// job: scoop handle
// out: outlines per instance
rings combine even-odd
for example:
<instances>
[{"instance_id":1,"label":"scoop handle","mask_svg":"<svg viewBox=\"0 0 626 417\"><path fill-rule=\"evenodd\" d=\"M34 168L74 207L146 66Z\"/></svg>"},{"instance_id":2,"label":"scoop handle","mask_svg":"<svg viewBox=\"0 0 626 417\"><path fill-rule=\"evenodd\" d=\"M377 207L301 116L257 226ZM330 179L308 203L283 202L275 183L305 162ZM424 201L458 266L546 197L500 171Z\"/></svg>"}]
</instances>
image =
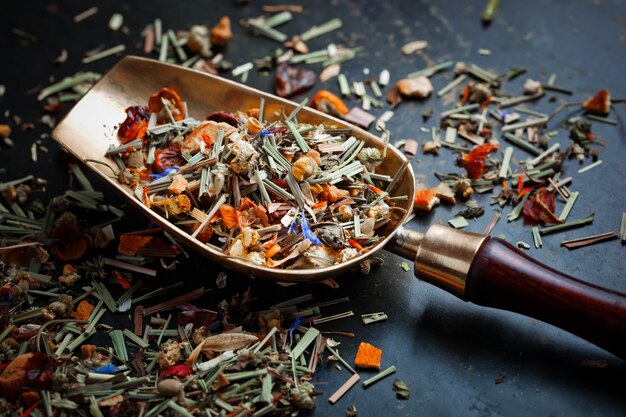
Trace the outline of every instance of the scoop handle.
<instances>
[{"instance_id":1,"label":"scoop handle","mask_svg":"<svg viewBox=\"0 0 626 417\"><path fill-rule=\"evenodd\" d=\"M572 277L540 263L503 240L495 238L487 238L476 252L466 280L464 299L480 305L516 312L554 325L570 332L610 352L620 358L626 361L626 294L597 286Z\"/></svg>"}]
</instances>

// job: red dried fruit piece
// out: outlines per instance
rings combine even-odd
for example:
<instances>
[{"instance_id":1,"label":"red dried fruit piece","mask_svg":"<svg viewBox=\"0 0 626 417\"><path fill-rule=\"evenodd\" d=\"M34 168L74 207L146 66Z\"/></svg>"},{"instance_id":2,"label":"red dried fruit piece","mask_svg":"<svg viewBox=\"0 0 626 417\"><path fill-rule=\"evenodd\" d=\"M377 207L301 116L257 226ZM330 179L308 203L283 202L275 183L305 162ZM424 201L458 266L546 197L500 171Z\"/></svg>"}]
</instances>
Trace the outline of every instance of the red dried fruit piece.
<instances>
[{"instance_id":1,"label":"red dried fruit piece","mask_svg":"<svg viewBox=\"0 0 626 417\"><path fill-rule=\"evenodd\" d=\"M327 90L319 90L314 96L311 100L311 106L316 109L331 115L339 117L348 113L349 110L342 100L339 97Z\"/></svg>"},{"instance_id":2,"label":"red dried fruit piece","mask_svg":"<svg viewBox=\"0 0 626 417\"><path fill-rule=\"evenodd\" d=\"M467 170L470 179L478 179L484 174L484 162L488 156L492 151L497 150L500 146L488 143L476 147L468 153L463 155L458 161L459 165Z\"/></svg>"},{"instance_id":3,"label":"red dried fruit piece","mask_svg":"<svg viewBox=\"0 0 626 417\"><path fill-rule=\"evenodd\" d=\"M315 72L307 69L290 67L288 64L283 62L276 68L275 77L275 90L277 95L281 97L289 97L303 92L314 86L316 80L316 76Z\"/></svg>"},{"instance_id":4,"label":"red dried fruit piece","mask_svg":"<svg viewBox=\"0 0 626 417\"><path fill-rule=\"evenodd\" d=\"M122 144L127 143L135 139L142 139L145 135L147 129L149 117L148 107L142 106L132 106L125 109L127 116L118 129L118 136Z\"/></svg>"},{"instance_id":5,"label":"red dried fruit piece","mask_svg":"<svg viewBox=\"0 0 626 417\"><path fill-rule=\"evenodd\" d=\"M153 166L155 172L160 173L171 167L175 166L179 166L183 164L184 160L181 154L179 145L173 145L165 149L160 149L155 151L155 157L154 161Z\"/></svg>"},{"instance_id":6,"label":"red dried fruit piece","mask_svg":"<svg viewBox=\"0 0 626 417\"><path fill-rule=\"evenodd\" d=\"M392 109L394 109L403 101L399 90L397 86L394 86L390 88L389 89L386 96L387 100L392 107Z\"/></svg>"},{"instance_id":7,"label":"red dried fruit piece","mask_svg":"<svg viewBox=\"0 0 626 417\"><path fill-rule=\"evenodd\" d=\"M171 367L165 370L161 371L160 377L175 376L181 378L185 378L193 373L193 370L188 366L184 364L179 364Z\"/></svg>"},{"instance_id":8,"label":"red dried fruit piece","mask_svg":"<svg viewBox=\"0 0 626 417\"><path fill-rule=\"evenodd\" d=\"M581 106L585 110L590 113L600 114L605 115L609 113L611 108L611 100L610 93L607 89L603 89L596 94L585 101Z\"/></svg>"},{"instance_id":9,"label":"red dried fruit piece","mask_svg":"<svg viewBox=\"0 0 626 417\"><path fill-rule=\"evenodd\" d=\"M51 250L52 254L63 261L69 261L81 258L88 249L88 241L84 234L76 224L65 223L57 226L52 230L50 236L54 239L59 239L52 245Z\"/></svg>"},{"instance_id":10,"label":"red dried fruit piece","mask_svg":"<svg viewBox=\"0 0 626 417\"><path fill-rule=\"evenodd\" d=\"M554 214L556 199L555 194L549 191L544 186L535 192L532 196L525 201L523 208L523 213L526 219L534 223L542 222L548 224L559 224L563 222Z\"/></svg>"},{"instance_id":11,"label":"red dried fruit piece","mask_svg":"<svg viewBox=\"0 0 626 417\"><path fill-rule=\"evenodd\" d=\"M226 123L236 128L239 126L239 121L235 118L233 114L222 111L214 112L207 115L206 118L207 121L214 121L219 123L222 122Z\"/></svg>"},{"instance_id":12,"label":"red dried fruit piece","mask_svg":"<svg viewBox=\"0 0 626 417\"><path fill-rule=\"evenodd\" d=\"M173 106L170 109L173 119L177 121L181 120L185 117L184 105L177 92L170 88L165 87L158 92L151 95L149 99L148 105L150 113L160 113L164 108L164 100Z\"/></svg>"}]
</instances>

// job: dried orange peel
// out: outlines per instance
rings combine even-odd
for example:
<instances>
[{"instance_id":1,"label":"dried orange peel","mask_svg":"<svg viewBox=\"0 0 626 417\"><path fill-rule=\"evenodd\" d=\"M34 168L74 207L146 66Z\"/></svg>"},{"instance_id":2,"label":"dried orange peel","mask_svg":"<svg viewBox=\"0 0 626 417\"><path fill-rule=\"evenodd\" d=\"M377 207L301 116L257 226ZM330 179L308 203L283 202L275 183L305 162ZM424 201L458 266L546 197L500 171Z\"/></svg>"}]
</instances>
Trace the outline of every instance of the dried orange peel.
<instances>
[{"instance_id":1,"label":"dried orange peel","mask_svg":"<svg viewBox=\"0 0 626 417\"><path fill-rule=\"evenodd\" d=\"M354 363L357 367L364 368L380 369L381 362L382 356L382 350L375 347L370 344L365 342L361 342L358 348L355 358Z\"/></svg>"},{"instance_id":2,"label":"dried orange peel","mask_svg":"<svg viewBox=\"0 0 626 417\"><path fill-rule=\"evenodd\" d=\"M332 115L344 115L350 112L347 107L344 103L339 97L327 90L319 90L314 96L311 101L311 106L319 110Z\"/></svg>"},{"instance_id":3,"label":"dried orange peel","mask_svg":"<svg viewBox=\"0 0 626 417\"><path fill-rule=\"evenodd\" d=\"M431 211L434 206L440 202L440 199L438 198L434 189L426 189L422 190L418 190L415 192L414 203L414 209L421 211Z\"/></svg>"},{"instance_id":4,"label":"dried orange peel","mask_svg":"<svg viewBox=\"0 0 626 417\"><path fill-rule=\"evenodd\" d=\"M163 101L169 101L173 105L172 116L174 120L179 121L183 119L185 115L184 105L177 92L170 88L165 87L158 92L151 95L149 99L148 105L150 113L160 113L163 109L165 105Z\"/></svg>"}]
</instances>

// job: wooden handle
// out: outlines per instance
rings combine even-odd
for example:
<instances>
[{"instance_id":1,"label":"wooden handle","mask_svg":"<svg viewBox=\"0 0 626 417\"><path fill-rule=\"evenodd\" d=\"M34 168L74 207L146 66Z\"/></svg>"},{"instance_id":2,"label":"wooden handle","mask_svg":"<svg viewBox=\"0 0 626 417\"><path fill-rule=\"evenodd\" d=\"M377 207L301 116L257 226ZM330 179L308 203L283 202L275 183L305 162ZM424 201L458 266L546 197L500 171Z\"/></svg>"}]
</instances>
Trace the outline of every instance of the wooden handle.
<instances>
[{"instance_id":1,"label":"wooden handle","mask_svg":"<svg viewBox=\"0 0 626 417\"><path fill-rule=\"evenodd\" d=\"M516 312L555 325L605 349L626 361L626 294L593 285L559 272L534 260L506 242L499 239L489 238L484 243L475 256L467 278L465 293L466 300L481 305Z\"/></svg>"}]
</instances>

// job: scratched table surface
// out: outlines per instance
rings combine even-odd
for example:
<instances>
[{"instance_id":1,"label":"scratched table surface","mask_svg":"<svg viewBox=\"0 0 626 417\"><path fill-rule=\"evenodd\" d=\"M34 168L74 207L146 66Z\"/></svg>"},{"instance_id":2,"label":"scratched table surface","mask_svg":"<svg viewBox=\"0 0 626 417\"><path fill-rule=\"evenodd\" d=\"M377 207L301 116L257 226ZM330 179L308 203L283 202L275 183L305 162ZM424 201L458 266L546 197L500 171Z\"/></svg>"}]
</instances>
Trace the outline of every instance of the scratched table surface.
<instances>
[{"instance_id":1,"label":"scratched table surface","mask_svg":"<svg viewBox=\"0 0 626 417\"><path fill-rule=\"evenodd\" d=\"M222 268L195 254L181 260L175 272L163 271L154 279L166 283L182 280L185 284L176 295L203 285L213 290L195 304L208 308L250 286L259 306L266 306L310 292L318 302L349 296L350 302L324 310L327 315L352 309L356 316L318 326L321 330L355 332L356 338L340 338L342 355L351 361L361 340L383 349L382 368L395 364L398 373L364 390L359 384L333 407L326 400L350 375L325 363L314 377L319 389L325 392L312 415L341 417L349 405L356 404L360 416L398 415L407 416L623 416L626 409L626 364L600 349L555 327L515 314L483 308L463 302L417 279L401 268L402 258L383 252L384 264L365 276L357 274L336 277L337 290L322 284L306 284L284 287L228 272L228 287L217 290L214 278ZM342 71L352 80L365 79L364 68L375 74L386 68L392 73L392 82L431 63L452 59L472 62L501 73L512 67L528 67L528 73L505 85L505 91L519 93L526 77L545 81L554 73L557 85L573 90L573 96L558 95L559 99L582 100L604 87L617 98L626 98L624 78L626 71L626 1L544 1L502 2L492 25L486 28L479 22L483 2L423 1L303 1L304 11L279 29L292 35L337 16L344 21L341 29L308 42L311 50L323 49L330 42L364 48L357 58L342 65ZM85 51L103 45L125 44L127 53L142 55L141 30L159 16L166 28L185 29L196 23L214 25L223 14L231 17L235 36L224 53L235 66L272 53L279 45L271 40L251 35L237 23L240 19L261 15L261 1L241 5L231 1L166 1L144 2L98 2L99 13L77 24L71 18L97 2L4 2L0 20L2 60L0 67L0 84L6 85L6 94L0 98L0 123L5 123L5 110L33 122L44 114L31 89L83 70L106 71L120 57L111 57L85 66L79 62ZM559 246L562 240L616 230L626 206L626 137L624 133L624 105L618 105L610 116L618 121L618 127L594 123L594 133L606 139L607 145L599 151L604 164L581 175L576 160L566 161L563 175L575 177L570 189L581 192L571 218L597 214L592 225L543 237L543 249L527 251L536 259L595 284L626 292L626 248L616 240L571 251ZM47 197L63 193L70 179L64 154L50 137L40 136L51 131L38 122L34 131L13 133L14 147L0 149L0 182L32 174L48 179ZM389 125L395 140L412 137L422 143L429 137L419 129L438 124L437 112L446 108L439 99L401 103ZM453 153L444 149L439 156L419 156L412 162L420 181L436 186L432 171L456 172ZM111 203L126 207L127 214L115 228L117 233L144 228L149 224L102 182L90 176ZM491 234L504 236L510 242L532 242L530 227L519 221L507 224L505 215ZM444 206L411 222L408 227L421 230L436 221L447 221L461 208ZM430 43L421 55L402 56L400 46L417 39ZM398 400L390 387L395 376L405 381L411 389L410 400ZM247 84L272 92L273 78L251 71ZM365 326L360 320L360 314L380 311L388 313L388 321ZM107 21L115 11L123 14L128 31L110 32ZM470 223L468 230L480 233L493 217L489 206L485 215ZM453 79L451 70L432 77L436 91ZM131 325L124 314L104 320L119 328ZM531 108L549 113L556 105L545 98ZM11 33L16 27L38 37L36 42L27 41ZM604 368L581 366L585 359L607 361ZM436 115L424 125L420 114L431 105ZM70 57L62 66L52 63L64 48ZM316 85L338 93L335 79ZM561 129L555 140L568 145L567 131ZM31 159L31 146L37 141L37 162ZM568 113L564 113L549 125L554 129ZM490 56L479 55L479 48L490 49ZM489 194L477 198L488 206ZM525 159L524 152L516 148L515 155ZM390 107L371 111L377 116ZM363 379L374 374L364 370ZM506 376L496 385L497 376Z\"/></svg>"}]
</instances>

